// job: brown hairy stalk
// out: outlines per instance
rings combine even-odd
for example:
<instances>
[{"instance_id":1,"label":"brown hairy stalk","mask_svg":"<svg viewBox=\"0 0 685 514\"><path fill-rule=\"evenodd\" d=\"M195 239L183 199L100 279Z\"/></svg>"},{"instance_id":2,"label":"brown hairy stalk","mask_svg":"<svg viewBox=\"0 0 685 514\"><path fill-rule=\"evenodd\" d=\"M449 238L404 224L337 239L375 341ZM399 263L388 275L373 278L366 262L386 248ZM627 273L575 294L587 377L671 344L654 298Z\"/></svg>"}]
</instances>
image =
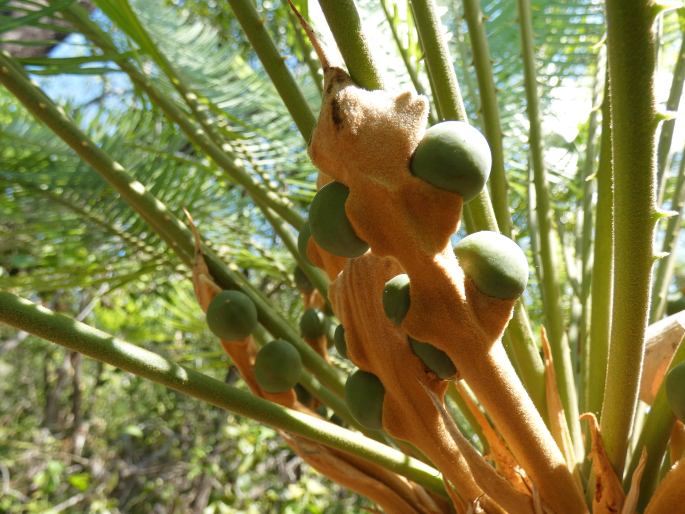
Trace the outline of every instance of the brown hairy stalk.
<instances>
[{"instance_id":1,"label":"brown hairy stalk","mask_svg":"<svg viewBox=\"0 0 685 514\"><path fill-rule=\"evenodd\" d=\"M387 389L383 412L383 425L393 436L411 441L425 453L460 490L460 494L477 495L480 488L470 477L454 475L460 468L457 448L446 434L444 424L418 382L423 382L441 398L445 384L428 374L406 344L406 336L386 321L381 304L383 282L398 273L408 273L411 283L411 306L401 328L414 339L430 343L449 355L494 422L516 458L540 492L544 504L558 514L587 513L582 496L559 449L508 360L499 338L512 315L514 301L495 299L480 293L459 267L449 240L459 225L462 200L459 195L437 189L409 173L409 160L427 126L427 100L410 92L367 91L355 86L343 69L330 68L325 72L324 97L320 116L308 150L313 162L323 173L345 184L350 190L345 210L357 234L370 245L372 253L351 260L330 288L334 309L349 333L348 353L359 367L377 375Z\"/></svg>"},{"instance_id":2,"label":"brown hairy stalk","mask_svg":"<svg viewBox=\"0 0 685 514\"><path fill-rule=\"evenodd\" d=\"M595 489L593 497L593 506L592 510L593 514L614 514L621 511L625 500L625 494L621 482L617 476L606 453L596 417L593 413L583 413L580 418L588 421L591 434L591 438L592 444L590 454L593 471L595 475Z\"/></svg>"}]
</instances>

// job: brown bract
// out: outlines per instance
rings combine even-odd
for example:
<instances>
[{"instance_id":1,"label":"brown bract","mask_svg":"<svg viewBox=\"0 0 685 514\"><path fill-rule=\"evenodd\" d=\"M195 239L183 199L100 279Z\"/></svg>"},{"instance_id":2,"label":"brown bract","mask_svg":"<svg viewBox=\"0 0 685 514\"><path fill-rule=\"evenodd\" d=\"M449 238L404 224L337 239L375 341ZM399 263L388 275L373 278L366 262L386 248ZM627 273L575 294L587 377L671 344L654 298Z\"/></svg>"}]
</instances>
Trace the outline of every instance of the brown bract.
<instances>
[{"instance_id":1,"label":"brown bract","mask_svg":"<svg viewBox=\"0 0 685 514\"><path fill-rule=\"evenodd\" d=\"M383 91L367 91L355 86L343 69L326 68L322 109L308 151L319 170L350 188L345 210L358 236L369 244L371 252L349 261L329 290L334 310L345 326L349 357L362 369L378 375L386 389L382 425L391 435L415 443L441 470L468 504L478 500L484 512L497 512L498 506L484 495L423 388L427 387L442 399L446 385L425 369L406 344L406 335L431 344L448 354L489 414L514 455L539 490L544 504L558 514L587 513L584 501L555 442L514 371L499 340L511 316L514 302L492 298L480 293L470 279L464 277L449 240L458 227L462 204L461 196L435 188L410 174L410 157L424 132L427 116L427 100L410 92L394 94ZM383 286L388 279L401 272L408 273L411 283L411 306L399 330L386 319L381 304Z\"/></svg>"}]
</instances>

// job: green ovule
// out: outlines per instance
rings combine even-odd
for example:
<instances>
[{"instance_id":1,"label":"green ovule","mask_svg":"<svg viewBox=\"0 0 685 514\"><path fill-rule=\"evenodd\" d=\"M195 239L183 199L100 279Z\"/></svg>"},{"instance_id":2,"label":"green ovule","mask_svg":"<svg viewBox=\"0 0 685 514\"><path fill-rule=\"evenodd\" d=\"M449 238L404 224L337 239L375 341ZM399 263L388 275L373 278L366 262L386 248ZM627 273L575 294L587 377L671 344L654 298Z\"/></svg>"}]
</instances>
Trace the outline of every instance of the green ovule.
<instances>
[{"instance_id":1,"label":"green ovule","mask_svg":"<svg viewBox=\"0 0 685 514\"><path fill-rule=\"evenodd\" d=\"M306 294L310 294L313 292L314 288L309 279L300 267L296 266L294 270L294 280L297 288L301 293Z\"/></svg>"},{"instance_id":2,"label":"green ovule","mask_svg":"<svg viewBox=\"0 0 685 514\"><path fill-rule=\"evenodd\" d=\"M339 355L344 358L347 358L347 348L345 336L345 331L342 323L336 327L334 334L334 345Z\"/></svg>"},{"instance_id":3,"label":"green ovule","mask_svg":"<svg viewBox=\"0 0 685 514\"><path fill-rule=\"evenodd\" d=\"M281 340L274 340L262 347L257 354L254 366L255 377L261 389L269 393L279 393L287 391L296 385L301 377L303 369L301 358L295 347L287 341Z\"/></svg>"},{"instance_id":4,"label":"green ovule","mask_svg":"<svg viewBox=\"0 0 685 514\"><path fill-rule=\"evenodd\" d=\"M345 398L351 414L360 424L369 429L377 430L382 428L382 409L385 392L384 386L374 374L358 370L349 376L345 385Z\"/></svg>"},{"instance_id":5,"label":"green ovule","mask_svg":"<svg viewBox=\"0 0 685 514\"><path fill-rule=\"evenodd\" d=\"M441 189L460 194L466 202L478 195L484 187L490 172L492 161L491 153L487 140L479 131L468 124L460 121L444 121L429 128L415 150L410 163L411 172L416 176Z\"/></svg>"},{"instance_id":6,"label":"green ovule","mask_svg":"<svg viewBox=\"0 0 685 514\"><path fill-rule=\"evenodd\" d=\"M297 399L301 404L305 405L309 405L312 399L312 397L308 390L306 390L301 384L297 384L294 386Z\"/></svg>"},{"instance_id":7,"label":"green ovule","mask_svg":"<svg viewBox=\"0 0 685 514\"><path fill-rule=\"evenodd\" d=\"M668 401L675 416L682 421L685 422L685 362L684 362L674 367L667 375L666 380L666 393Z\"/></svg>"},{"instance_id":8,"label":"green ovule","mask_svg":"<svg viewBox=\"0 0 685 514\"><path fill-rule=\"evenodd\" d=\"M408 337L409 343L413 352L424 364L430 370L441 379L445 380L450 379L455 377L457 373L457 369L447 354L442 351L431 344L417 341L410 337Z\"/></svg>"},{"instance_id":9,"label":"green ovule","mask_svg":"<svg viewBox=\"0 0 685 514\"><path fill-rule=\"evenodd\" d=\"M339 182L331 182L320 189L315 196L311 204L309 212L309 224L312 236L322 248L335 255L351 258L364 254L369 248L368 244L359 238L355 232L345 212L345 203L349 193L348 187Z\"/></svg>"},{"instance_id":10,"label":"green ovule","mask_svg":"<svg viewBox=\"0 0 685 514\"><path fill-rule=\"evenodd\" d=\"M210 303L206 315L207 324L212 332L220 339L230 341L243 339L252 333L256 327L258 322L256 307L249 297L240 291L230 290L225 290L216 295Z\"/></svg>"},{"instance_id":11,"label":"green ovule","mask_svg":"<svg viewBox=\"0 0 685 514\"><path fill-rule=\"evenodd\" d=\"M455 253L464 272L474 283L480 292L486 295L497 298L511 300L521 295L527 284L529 270L527 260L524 253L516 243L507 237L495 232L481 230L462 239L455 247Z\"/></svg>"},{"instance_id":12,"label":"green ovule","mask_svg":"<svg viewBox=\"0 0 685 514\"><path fill-rule=\"evenodd\" d=\"M307 254L307 248L309 240L311 236L311 231L310 227L309 222L305 222L302 227L299 233L297 242L298 250L302 258L307 262L311 264L311 262Z\"/></svg>"},{"instance_id":13,"label":"green ovule","mask_svg":"<svg viewBox=\"0 0 685 514\"><path fill-rule=\"evenodd\" d=\"M301 333L306 339L317 339L325 334L325 317L322 311L312 308L308 308L304 313L300 319L299 325Z\"/></svg>"},{"instance_id":14,"label":"green ovule","mask_svg":"<svg viewBox=\"0 0 685 514\"><path fill-rule=\"evenodd\" d=\"M407 274L400 274L386 282L383 292L383 306L386 316L396 325L400 325L409 310L410 302L410 281Z\"/></svg>"}]
</instances>

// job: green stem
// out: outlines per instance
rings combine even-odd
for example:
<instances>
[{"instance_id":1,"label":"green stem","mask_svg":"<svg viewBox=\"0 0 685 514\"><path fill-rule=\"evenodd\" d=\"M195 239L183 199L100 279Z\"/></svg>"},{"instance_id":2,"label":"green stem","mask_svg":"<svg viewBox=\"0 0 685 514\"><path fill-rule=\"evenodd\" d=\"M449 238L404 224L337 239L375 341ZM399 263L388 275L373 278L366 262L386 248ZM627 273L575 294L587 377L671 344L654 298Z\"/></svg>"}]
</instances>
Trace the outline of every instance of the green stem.
<instances>
[{"instance_id":1,"label":"green stem","mask_svg":"<svg viewBox=\"0 0 685 514\"><path fill-rule=\"evenodd\" d=\"M480 108L482 112L485 134L492 152L492 168L489 179L490 191L497 223L502 233L510 237L512 236L512 223L508 200L508 187L504 164L503 133L497 99L497 95L492 65L484 23L484 16L481 10L479 0L463 0L464 15L467 25L473 53L473 61L475 68L480 96Z\"/></svg>"},{"instance_id":2,"label":"green stem","mask_svg":"<svg viewBox=\"0 0 685 514\"><path fill-rule=\"evenodd\" d=\"M666 396L664 379L653 401L645 421L625 476L624 483L628 486L638 463L643 448L647 449L647 457L640 488L640 512L644 508L647 502L652 495L658 481L659 469L665 453L675 418ZM669 370L685 360L685 344L681 341L669 365Z\"/></svg>"},{"instance_id":3,"label":"green stem","mask_svg":"<svg viewBox=\"0 0 685 514\"><path fill-rule=\"evenodd\" d=\"M598 416L601 412L605 386L608 345L610 337L613 290L613 248L614 232L612 143L608 69L602 106L602 123L599 162L597 173L597 198L592 269L590 323L585 386L585 410L593 413Z\"/></svg>"},{"instance_id":4,"label":"green stem","mask_svg":"<svg viewBox=\"0 0 685 514\"><path fill-rule=\"evenodd\" d=\"M668 174L666 171L666 167L673 137L676 119L663 121L657 149L657 170L658 200L657 205L661 205L665 191ZM668 98L666 104L666 111L678 112L678 110L685 80L685 37L683 37L673 73L671 86Z\"/></svg>"},{"instance_id":5,"label":"green stem","mask_svg":"<svg viewBox=\"0 0 685 514\"><path fill-rule=\"evenodd\" d=\"M652 28L655 16L654 4L649 0L638 0L631 2L620 0L607 0L608 45L614 174L614 230L615 236L613 309L606 384L601 420L601 431L609 458L618 476L622 475L633 415L637 400L648 313L650 277L653 259L653 235L656 218L655 169L655 131L657 124L654 92L655 40Z\"/></svg>"},{"instance_id":6,"label":"green stem","mask_svg":"<svg viewBox=\"0 0 685 514\"><path fill-rule=\"evenodd\" d=\"M561 306L558 265L552 239L554 232L547 180L542 151L542 134L538 98L531 8L529 0L517 0L521 37L528 116L530 124L529 142L536 194L537 219L543 280L541 284L544 311L558 387L577 457L580 458L583 452L576 390L572 365Z\"/></svg>"},{"instance_id":7,"label":"green stem","mask_svg":"<svg viewBox=\"0 0 685 514\"><path fill-rule=\"evenodd\" d=\"M191 369L179 365L143 348L121 340L103 332L7 292L0 292L0 321L88 356L232 412L352 454L396 472L437 493L444 494L443 484L436 470L389 447L328 422L275 404Z\"/></svg>"},{"instance_id":8,"label":"green stem","mask_svg":"<svg viewBox=\"0 0 685 514\"><path fill-rule=\"evenodd\" d=\"M578 254L580 258L580 289L579 300L581 307L579 334L581 373L579 383L579 394L583 411L587 411L587 372L589 361L589 320L591 309L590 299L592 276L593 224L593 200L594 182L591 178L595 170L596 152L596 141L598 126L598 115L602 92L600 76L600 65L595 75L592 100L593 105L588 124L588 131L585 156L583 164L579 171L580 186L583 192L582 205L582 228L578 238L579 242Z\"/></svg>"},{"instance_id":9,"label":"green stem","mask_svg":"<svg viewBox=\"0 0 685 514\"><path fill-rule=\"evenodd\" d=\"M194 253L193 237L189 229L138 181L128 174L122 166L103 151L92 141L38 88L30 82L8 54L0 51L0 82L21 101L31 114L46 125L109 183L121 196L169 245L185 264L192 265ZM301 339L288 323L271 306L268 299L259 291L253 287L241 273L230 269L211 251L205 247L205 255L212 277L222 288L239 288L249 296L257 306L260 321L274 336L286 339L298 348L305 364L324 384L337 394L342 395L343 386L335 370Z\"/></svg>"},{"instance_id":10,"label":"green stem","mask_svg":"<svg viewBox=\"0 0 685 514\"><path fill-rule=\"evenodd\" d=\"M656 263L655 279L652 291L652 300L650 316L650 321L655 322L662 318L667 304L668 289L674 274L676 265L677 245L681 227L683 205L685 201L685 150L682 155L676 184L669 208L678 213L668 219L661 250L662 255L667 254Z\"/></svg>"},{"instance_id":11,"label":"green stem","mask_svg":"<svg viewBox=\"0 0 685 514\"><path fill-rule=\"evenodd\" d=\"M383 89L383 80L372 54L371 48L362 29L360 17L353 0L319 0L319 3L352 79L359 86L370 90Z\"/></svg>"},{"instance_id":12,"label":"green stem","mask_svg":"<svg viewBox=\"0 0 685 514\"><path fill-rule=\"evenodd\" d=\"M427 93L420 80L416 69L412 63L408 52L401 40L394 20L386 4L386 0L381 0L381 5L387 22L399 53L405 65L406 70L417 93L423 95L427 96ZM434 125L435 121L433 118L433 109L431 108L429 115L429 124Z\"/></svg>"},{"instance_id":13,"label":"green stem","mask_svg":"<svg viewBox=\"0 0 685 514\"><path fill-rule=\"evenodd\" d=\"M308 69L312 79L320 94L323 94L323 76L320 65L317 60L313 59L312 56L313 49L309 43L304 37L302 31L298 29L293 31L295 39L302 53L302 57ZM285 5L285 9L287 10L290 21L294 28L298 26L299 22L289 6Z\"/></svg>"},{"instance_id":14,"label":"green stem","mask_svg":"<svg viewBox=\"0 0 685 514\"><path fill-rule=\"evenodd\" d=\"M264 21L260 16L252 0L227 0L244 32L279 94L283 100L305 141L308 141L316 123L316 119L298 85L285 63L284 59L279 53L271 37L265 27Z\"/></svg>"}]
</instances>

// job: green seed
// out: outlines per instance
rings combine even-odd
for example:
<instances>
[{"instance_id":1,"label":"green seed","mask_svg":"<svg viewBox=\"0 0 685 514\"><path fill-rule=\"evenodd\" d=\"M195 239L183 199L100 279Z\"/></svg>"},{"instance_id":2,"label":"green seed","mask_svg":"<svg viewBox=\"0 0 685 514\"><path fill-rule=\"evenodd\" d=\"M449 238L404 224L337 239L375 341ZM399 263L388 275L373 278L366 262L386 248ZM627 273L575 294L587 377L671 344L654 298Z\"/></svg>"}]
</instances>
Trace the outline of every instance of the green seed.
<instances>
[{"instance_id":1,"label":"green seed","mask_svg":"<svg viewBox=\"0 0 685 514\"><path fill-rule=\"evenodd\" d=\"M221 339L229 341L243 339L253 332L257 325L257 310L250 298L242 292L233 290L225 290L216 295L210 303L206 315L207 324L212 332Z\"/></svg>"},{"instance_id":2,"label":"green seed","mask_svg":"<svg viewBox=\"0 0 685 514\"><path fill-rule=\"evenodd\" d=\"M300 319L299 325L301 333L305 338L312 339L317 339L325 334L325 318L323 312L317 309L309 308L304 313Z\"/></svg>"},{"instance_id":3,"label":"green seed","mask_svg":"<svg viewBox=\"0 0 685 514\"><path fill-rule=\"evenodd\" d=\"M312 201L309 212L309 224L312 236L322 248L335 255L352 258L362 255L368 250L369 246L357 236L345 212L345 203L349 193L348 187L339 182L331 182L320 189Z\"/></svg>"},{"instance_id":4,"label":"green seed","mask_svg":"<svg viewBox=\"0 0 685 514\"><path fill-rule=\"evenodd\" d=\"M295 284L297 288L301 293L306 294L310 294L313 292L314 288L309 279L302 269L297 265L294 270L294 278Z\"/></svg>"},{"instance_id":5,"label":"green seed","mask_svg":"<svg viewBox=\"0 0 685 514\"><path fill-rule=\"evenodd\" d=\"M430 127L418 145L411 159L410 168L414 175L441 189L460 194L466 202L478 195L482 190L489 176L492 160L490 149L487 140L479 131L468 124L460 121L445 121Z\"/></svg>"},{"instance_id":6,"label":"green seed","mask_svg":"<svg viewBox=\"0 0 685 514\"><path fill-rule=\"evenodd\" d=\"M447 354L442 351L431 344L417 341L410 337L408 337L412 351L420 358L424 365L436 374L440 378L444 380L450 379L456 376L457 370L453 363Z\"/></svg>"},{"instance_id":7,"label":"green seed","mask_svg":"<svg viewBox=\"0 0 685 514\"><path fill-rule=\"evenodd\" d=\"M529 270L527 260L521 248L513 241L507 237L496 232L480 231L465 237L455 246L455 253L464 272L475 284L479 291L486 295L501 299L514 299L521 295L527 284Z\"/></svg>"},{"instance_id":8,"label":"green seed","mask_svg":"<svg viewBox=\"0 0 685 514\"><path fill-rule=\"evenodd\" d=\"M374 374L358 370L348 377L345 387L345 398L351 414L361 425L369 429L377 430L382 428L382 409L385 392L384 386Z\"/></svg>"},{"instance_id":9,"label":"green seed","mask_svg":"<svg viewBox=\"0 0 685 514\"><path fill-rule=\"evenodd\" d=\"M334 344L337 351L340 356L347 359L347 349L345 335L345 331L342 323L336 327L334 335Z\"/></svg>"},{"instance_id":10,"label":"green seed","mask_svg":"<svg viewBox=\"0 0 685 514\"><path fill-rule=\"evenodd\" d=\"M301 384L297 383L294 387L297 399L301 404L305 405L309 405L312 399L312 397L308 390L304 388Z\"/></svg>"},{"instance_id":11,"label":"green seed","mask_svg":"<svg viewBox=\"0 0 685 514\"><path fill-rule=\"evenodd\" d=\"M666 393L668 401L675 416L682 421L685 422L685 362L683 362L673 368L666 376Z\"/></svg>"},{"instance_id":12,"label":"green seed","mask_svg":"<svg viewBox=\"0 0 685 514\"><path fill-rule=\"evenodd\" d=\"M383 292L383 306L386 316L396 325L400 325L409 310L410 302L410 283L408 274L401 274L392 278L385 284Z\"/></svg>"},{"instance_id":13,"label":"green seed","mask_svg":"<svg viewBox=\"0 0 685 514\"><path fill-rule=\"evenodd\" d=\"M255 377L260 387L265 391L271 393L278 393L287 391L296 385L300 379L303 371L302 362L299 353L291 343L281 340L274 340L263 346L257 354L254 366Z\"/></svg>"}]
</instances>

